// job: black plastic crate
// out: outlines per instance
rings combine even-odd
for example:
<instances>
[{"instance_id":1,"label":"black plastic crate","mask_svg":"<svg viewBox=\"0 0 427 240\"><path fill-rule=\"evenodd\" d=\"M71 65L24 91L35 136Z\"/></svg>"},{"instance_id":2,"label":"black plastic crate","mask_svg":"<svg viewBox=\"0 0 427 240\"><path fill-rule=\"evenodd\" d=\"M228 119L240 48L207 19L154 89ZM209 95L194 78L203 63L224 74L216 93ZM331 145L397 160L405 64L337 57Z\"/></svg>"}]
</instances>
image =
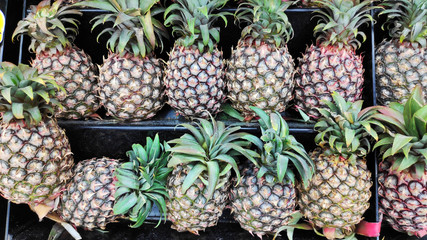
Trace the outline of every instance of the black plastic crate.
<instances>
[{"instance_id":1,"label":"black plastic crate","mask_svg":"<svg viewBox=\"0 0 427 240\"><path fill-rule=\"evenodd\" d=\"M176 125L188 121L182 117L177 117L173 109L166 105L153 119L139 122L124 123L105 116L105 112L101 110L97 112L104 118L100 121L94 120L59 120L59 124L65 129L70 141L73 153L76 161L96 157L106 156L117 158L125 158L125 152L131 149L131 144L145 141L145 136L153 136L157 131L162 139L167 140L180 135L185 129ZM168 239L252 239L249 233L239 227L226 211L217 227L209 228L199 238L188 233L179 233L169 228L170 222L153 230L151 225L145 224L141 229L129 229L126 222L110 224L108 228L110 232L102 235L98 232L79 231L85 239L155 239L159 238ZM5 220L11 224L9 231L16 239L42 238L46 238L53 223L50 219L39 223L35 214L31 212L27 206L13 204L11 208L11 218ZM315 39L312 30L316 24L316 19L310 20L315 9L292 8L286 11L295 32L294 38L288 44L289 50L295 61L296 67L299 59L305 50ZM102 11L90 9L83 9L84 15L80 18L79 33L75 42L77 46L85 50L96 64L101 65L108 52L105 46L106 36L101 37L99 43L95 40L102 27L98 27L92 33L89 21ZM357 52L364 56L365 80L363 97L365 106L375 105L374 45L378 40L377 33L382 40L383 36L371 25L364 25L360 30L366 33L367 39ZM222 26L220 46L224 53L224 60L230 57L231 47L236 45L240 35L240 29L234 23L234 19L230 18L227 27ZM372 221L378 221L377 168L377 159L373 153L368 158L368 166L372 173L373 185L372 189L371 206L365 214L365 220ZM315 135L312 124L303 123L297 120L288 121L292 134L310 150L314 148L313 139ZM24 36L19 42L15 40L14 47L19 50L19 61L28 64L33 55L28 52L29 38ZM293 239L326 239L315 235L313 231L303 231L297 230ZM37 4L38 0L25 0L12 3L16 8L14 12L20 7L25 17L29 5ZM387 227L381 234L387 236L398 236L392 239L409 239L405 234L399 234ZM253 123L240 123L243 130L255 133L259 131L257 124ZM157 52L158 56L167 60L167 54L173 42L172 38L166 43L164 52ZM295 120L299 116L291 106L284 115ZM223 114L219 114L216 118L225 120L229 124L234 124L238 122ZM235 5L231 4L226 10L234 11ZM1 199L0 204L2 207L6 201ZM359 237L359 239L380 239L374 238Z\"/></svg>"}]
</instances>

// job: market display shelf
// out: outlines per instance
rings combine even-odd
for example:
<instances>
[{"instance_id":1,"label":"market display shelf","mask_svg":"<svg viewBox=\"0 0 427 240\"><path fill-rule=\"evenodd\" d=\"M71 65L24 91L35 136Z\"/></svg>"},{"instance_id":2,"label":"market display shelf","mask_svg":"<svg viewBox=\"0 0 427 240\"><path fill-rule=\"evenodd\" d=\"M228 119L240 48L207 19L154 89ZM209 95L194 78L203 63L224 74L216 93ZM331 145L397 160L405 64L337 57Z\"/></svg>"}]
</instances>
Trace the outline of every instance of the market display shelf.
<instances>
[{"instance_id":1,"label":"market display shelf","mask_svg":"<svg viewBox=\"0 0 427 240\"><path fill-rule=\"evenodd\" d=\"M130 149L132 143L143 142L146 136L152 136L157 132L163 140L168 140L181 135L186 129L178 124L192 122L184 118L176 116L175 111L166 105L153 119L135 122L122 122L107 116L103 110L97 111L102 120L58 120L60 126L64 128L69 138L75 161L96 157L106 156L117 158L125 158L125 152ZM180 233L170 229L170 222L160 224L159 228L155 228L150 224L144 224L140 229L129 229L126 222L108 224L108 233L94 232L79 230L85 239L224 239L257 239L241 228L232 219L228 209L216 227L209 228L198 237L189 233ZM10 226L5 228L5 240L9 235L15 239L46 239L53 224L49 219L38 222L37 216L29 210L27 206L13 204L10 208L2 198L0 202L0 213L11 211L10 217L1 217L0 224L4 218ZM294 38L288 44L289 50L295 61L315 39L311 31L316 24L316 20L311 20L311 13L317 9L299 8L291 8L286 11L295 32ZM357 52L364 55L365 79L363 98L365 106L376 105L375 96L375 43L384 37L378 29L371 24L360 29L367 34L367 39ZM101 30L97 28L91 32L90 19L103 11L91 9L82 9L83 15L80 20L79 33L75 43L93 58L94 63L101 65L108 52L105 47L106 36L101 37L98 44L96 37ZM314 124L302 122L295 110L291 106L283 115L288 121L291 133L310 150L315 147L313 141L315 134L313 128ZM370 209L365 214L365 219L372 222L379 221L378 204L377 159L374 153L368 156L368 166L372 174L373 185ZM224 59L229 58L231 51L231 47L236 45L240 35L240 29L233 23L233 19L229 18L228 27L222 26L220 46L224 53ZM242 131L257 133L259 129L257 122L243 123L233 119L222 113L215 118L224 121L228 125L240 125ZM378 240L384 238L394 240L416 239L394 231L385 224L380 237L373 238L359 237L357 239ZM19 42L15 42L15 47L19 48L19 62L28 63L33 56L28 51L29 39L23 36ZM316 235L311 231L296 230L294 240L326 239ZM37 4L37 0L23 0L21 6L20 1L14 2L14 6L20 6L24 17L28 12L28 5ZM165 51L156 53L160 58L167 59L167 53L173 42L173 37L165 46ZM150 220L155 221L161 216L154 210L150 216ZM236 7L232 5L224 11L234 11ZM373 17L377 13L372 11Z\"/></svg>"}]
</instances>

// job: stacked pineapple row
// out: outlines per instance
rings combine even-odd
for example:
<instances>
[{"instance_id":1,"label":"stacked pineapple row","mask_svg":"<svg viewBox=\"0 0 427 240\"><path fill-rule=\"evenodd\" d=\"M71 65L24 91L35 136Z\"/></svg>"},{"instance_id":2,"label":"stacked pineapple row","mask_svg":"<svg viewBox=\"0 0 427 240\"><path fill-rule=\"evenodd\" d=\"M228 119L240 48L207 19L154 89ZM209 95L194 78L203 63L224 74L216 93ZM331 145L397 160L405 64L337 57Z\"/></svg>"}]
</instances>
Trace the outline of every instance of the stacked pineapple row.
<instances>
[{"instance_id":1,"label":"stacked pineapple row","mask_svg":"<svg viewBox=\"0 0 427 240\"><path fill-rule=\"evenodd\" d=\"M72 170L73 160L67 137L50 115L54 112L53 105L60 105L53 97L61 89L50 74L38 74L36 69L23 64L18 66L3 62L0 66L2 133L0 144L0 194L13 202L29 204L41 217L47 216L67 227L76 239L81 238L68 223L88 229L100 228L104 229L107 224L123 217L135 222L131 227L138 227L144 222L154 205L173 223L172 227L180 231L189 231L194 233L216 224L226 205L230 204L236 219L244 229L261 237L266 234L277 234L283 230L288 230L288 236L292 239L293 228L302 226L296 224L303 214L319 234L329 239L348 237L355 234L355 227L362 219L362 215L369 207L371 174L367 169L366 155L371 151L372 138L378 141L373 148L380 147L384 160L380 165L380 192L382 210L394 228L419 236L425 235L426 200L425 193L427 170L426 164L427 108L420 86L416 88L406 104L392 103L390 107L378 106L362 109L363 101L347 101L337 92L332 94L333 102L324 101L328 108L317 108L322 116L315 126L318 133L314 140L318 146L308 154L304 148L290 133L287 124L278 112L268 114L257 107L250 107L259 117L261 138L241 131L239 127L227 126L221 121L200 119L192 125L186 123L182 124L190 132L161 145L158 135L154 139L148 138L144 147L136 143L128 153L129 161L121 164L117 160L104 158L81 161ZM236 176L230 181L232 169Z\"/></svg>"},{"instance_id":2,"label":"stacked pineapple row","mask_svg":"<svg viewBox=\"0 0 427 240\"><path fill-rule=\"evenodd\" d=\"M155 0L143 4L111 0L93 0L81 1L75 5L101 9L108 12L93 18L93 29L103 25L109 25L100 32L111 35L106 43L110 53L99 68L99 76L89 57L72 43L77 33L77 21L71 16L82 14L70 5L61 5L61 0L50 5L50 1L44 0L37 6L32 6L32 11L24 20L20 21L14 35L26 34L31 37L30 50L37 55L32 63L40 72L57 71L56 78L66 91L58 96L63 108L56 116L74 119L93 117L101 104L106 108L107 114L121 120L137 121L151 118L164 106L166 95L168 104L179 114L188 118L214 115L219 112L226 99L249 120L255 115L249 106L256 106L268 112L283 112L293 98L296 107L316 120L320 115L316 107L325 107L321 100L332 100L331 92L339 92L346 100L354 102L362 98L364 83L362 57L355 52L361 44L357 37L366 39L366 35L357 29L363 24L373 21L369 11L375 8L370 6L370 1L355 2L347 0L317 1L325 8L314 12L319 20L314 32L317 37L316 43L307 48L297 68L287 48L287 43L293 36L293 29L284 11L294 2L274 0L267 1L253 0L241 3L234 14L236 21L246 25L237 46L233 50L229 60L224 60L217 45L220 41L220 31L215 22L220 18L227 25L227 17L233 14L220 10L228 1L177 1L165 9ZM376 59L378 101L383 104L397 100L403 102L417 84L427 89L425 26L425 0L402 0L397 4L387 3L392 40L381 43L378 47ZM154 55L154 50L159 47L163 48L163 40L168 37L166 26L172 28L172 35L177 38L166 65ZM164 23L158 20L164 15Z\"/></svg>"}]
</instances>

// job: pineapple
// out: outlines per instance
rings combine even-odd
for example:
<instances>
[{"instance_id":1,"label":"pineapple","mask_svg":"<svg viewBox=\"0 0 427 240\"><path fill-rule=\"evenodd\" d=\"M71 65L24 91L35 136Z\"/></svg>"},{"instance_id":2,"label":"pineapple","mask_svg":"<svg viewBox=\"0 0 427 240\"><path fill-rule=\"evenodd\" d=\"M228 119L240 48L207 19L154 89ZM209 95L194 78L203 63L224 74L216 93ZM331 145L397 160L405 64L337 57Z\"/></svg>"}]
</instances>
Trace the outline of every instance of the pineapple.
<instances>
[{"instance_id":1,"label":"pineapple","mask_svg":"<svg viewBox=\"0 0 427 240\"><path fill-rule=\"evenodd\" d=\"M427 234L427 149L427 105L424 100L421 87L417 85L404 106L398 103L394 103L387 107L380 106L375 108L378 110L377 119L381 121L385 125L387 130L379 136L380 141L373 147L379 148L382 154L383 160L379 165L379 175L378 179L379 183L379 198L380 212L385 213L385 218L395 230L405 232L410 235L415 235L420 238Z\"/></svg>"},{"instance_id":2,"label":"pineapple","mask_svg":"<svg viewBox=\"0 0 427 240\"><path fill-rule=\"evenodd\" d=\"M87 0L74 5L96 8L108 11L108 13L98 15L94 18L93 28L105 23L114 23L111 27L104 29L98 37L104 33L108 32L111 36L107 42L107 48L111 51L100 68L99 80L101 104L107 109L107 114L119 120L130 121L138 121L151 118L161 109L164 103L163 68L161 60L155 57L154 51L157 46L163 46L162 38L167 36L166 28L154 17L163 12L163 8L159 6L157 0L143 1L92 0Z\"/></svg>"},{"instance_id":3,"label":"pineapple","mask_svg":"<svg viewBox=\"0 0 427 240\"><path fill-rule=\"evenodd\" d=\"M415 86L421 86L424 93L424 101L427 101L427 0L401 0L395 1L387 0L382 4L390 8L382 12L387 14L388 18L389 33L392 39L383 41L376 47L376 76L377 102L382 105L387 105L391 102L397 101L403 104L410 95Z\"/></svg>"},{"instance_id":4,"label":"pineapple","mask_svg":"<svg viewBox=\"0 0 427 240\"><path fill-rule=\"evenodd\" d=\"M64 131L58 125L55 119L50 116L53 112L53 106L60 103L53 98L59 88L52 75L38 74L38 70L27 65L21 64L17 66L11 63L3 62L0 66L0 110L1 114L0 155L0 194L5 198L15 203L25 203L33 207L44 204L50 208L55 208L55 202L67 182L72 176L73 159L69 143Z\"/></svg>"},{"instance_id":5,"label":"pineapple","mask_svg":"<svg viewBox=\"0 0 427 240\"><path fill-rule=\"evenodd\" d=\"M165 151L169 146L160 144L158 135L156 135L154 140L148 137L144 147L139 144L134 144L131 150L126 153L130 160L122 164L117 160L104 157L97 159L95 158L79 162L75 167L74 172L74 177L67 185L66 189L61 197L61 205L59 209L60 215L63 220L84 228L90 230L97 228L104 229L108 223L115 221L118 217L125 217L135 223L130 227L138 227L142 225L154 205L158 206L160 213L166 214L165 199L167 193L165 188L166 182L170 169L166 167L168 154Z\"/></svg>"},{"instance_id":6,"label":"pineapple","mask_svg":"<svg viewBox=\"0 0 427 240\"><path fill-rule=\"evenodd\" d=\"M82 226L89 230L96 228L105 229L106 224L113 221L117 218L113 211L115 196L115 181L113 177L115 169L119 166L119 161L103 157L99 159L94 158L77 163L74 169L75 174L71 180L67 185L65 190L61 198L61 205L59 209L60 215L63 220L71 223L78 227Z\"/></svg>"},{"instance_id":7,"label":"pineapple","mask_svg":"<svg viewBox=\"0 0 427 240\"><path fill-rule=\"evenodd\" d=\"M272 0L267 1L263 0L249 0L239 5L236 14L237 20L250 24L243 29L241 37L236 48L232 52L230 60L226 71L227 81L228 97L231 101L233 107L239 111L241 111L247 120L253 117L255 113L248 107L253 106L258 107L268 112L272 112L276 111L281 112L285 111L287 104L292 98L292 94L294 87L294 62L292 57L289 53L286 43L293 37L293 30L284 11L294 2L290 1Z\"/></svg>"},{"instance_id":8,"label":"pineapple","mask_svg":"<svg viewBox=\"0 0 427 240\"><path fill-rule=\"evenodd\" d=\"M342 238L353 233L355 225L361 221L363 213L369 208L370 189L372 185L371 174L367 168L366 156L370 150L369 136L377 138L377 134L372 128L381 124L371 118L374 113L361 109L364 101L348 102L338 93L332 93L334 103L323 101L329 107L317 110L324 116L315 125L315 129L319 132L314 139L318 147L309 153L315 164L315 173L308 186L300 186L300 200L299 204L302 212L316 228L323 228L323 234L329 239Z\"/></svg>"},{"instance_id":9,"label":"pineapple","mask_svg":"<svg viewBox=\"0 0 427 240\"><path fill-rule=\"evenodd\" d=\"M165 79L166 93L168 97L168 104L176 110L177 114L187 117L198 117L207 118L211 114L215 114L220 111L220 107L225 99L225 79L224 63L222 53L217 47L220 38L219 27L212 26L218 18L222 18L226 24L226 16L231 13L223 12L216 12L223 7L227 0L202 0L198 1L184 0L178 0L168 7L165 13L165 26L172 26L173 32L178 38L175 43L173 48L170 53L165 73Z\"/></svg>"},{"instance_id":10,"label":"pineapple","mask_svg":"<svg viewBox=\"0 0 427 240\"><path fill-rule=\"evenodd\" d=\"M168 142L176 145L169 149L171 156L167 167L173 167L173 171L169 176L167 182L167 190L169 194L169 198L166 203L169 219L172 223L172 228L180 232L187 231L197 234L200 230L204 231L206 227L215 226L227 203L230 183L231 169L235 170L238 180L240 176L236 161L236 155L241 154L250 159L259 155L255 152L247 149L249 142L244 140L244 136L249 136L249 134L243 133L236 133L241 127L225 127L224 122L216 121L212 118L211 122L204 119L199 119L197 125L199 129L189 124L181 124L193 134L187 133L177 139Z\"/></svg>"},{"instance_id":11,"label":"pineapple","mask_svg":"<svg viewBox=\"0 0 427 240\"><path fill-rule=\"evenodd\" d=\"M337 92L347 101L353 102L357 100L361 99L364 80L363 75L364 71L362 63L362 57L354 52L361 44L357 37L362 36L364 41L367 35L357 30L359 26L373 20L369 12L373 7L369 7L371 0L359 2L358 0L320 0L315 2L323 5L325 9L315 11L319 19L319 24L315 27L314 31L318 36L316 41L316 45L311 45L299 60L299 65L296 76L295 99L296 106L313 118L319 118L320 115L316 108L322 107L326 107L322 100L332 101L332 92Z\"/></svg>"},{"instance_id":12,"label":"pineapple","mask_svg":"<svg viewBox=\"0 0 427 240\"><path fill-rule=\"evenodd\" d=\"M96 73L96 69L89 56L72 43L77 33L77 25L79 22L71 15L83 15L80 11L69 6L61 6L62 0L55 1L52 5L50 0L43 0L36 6L30 6L31 11L26 18L19 22L13 34L12 38L25 34L31 37L30 51L34 52L36 56L31 65L38 69L39 73L44 73L55 71L55 81L66 90L58 93L57 98L60 102L63 108L56 110L56 117L70 119L76 119L87 118L94 115L99 107L98 94L97 95L98 86Z\"/></svg>"},{"instance_id":13,"label":"pineapple","mask_svg":"<svg viewBox=\"0 0 427 240\"><path fill-rule=\"evenodd\" d=\"M268 116L265 112L258 108L251 107L260 117L259 121L262 133L261 138L253 137L248 139L256 146L261 158L253 158L256 160L241 172L242 176L240 183L231 189L231 206L234 217L240 224L242 228L260 237L266 234L276 234L280 231L282 226L288 225L292 219L297 204L295 183L296 184L294 169L296 169L301 177L304 184L307 184L313 174L314 164L302 145L290 134L288 126L279 113L272 113Z\"/></svg>"}]
</instances>

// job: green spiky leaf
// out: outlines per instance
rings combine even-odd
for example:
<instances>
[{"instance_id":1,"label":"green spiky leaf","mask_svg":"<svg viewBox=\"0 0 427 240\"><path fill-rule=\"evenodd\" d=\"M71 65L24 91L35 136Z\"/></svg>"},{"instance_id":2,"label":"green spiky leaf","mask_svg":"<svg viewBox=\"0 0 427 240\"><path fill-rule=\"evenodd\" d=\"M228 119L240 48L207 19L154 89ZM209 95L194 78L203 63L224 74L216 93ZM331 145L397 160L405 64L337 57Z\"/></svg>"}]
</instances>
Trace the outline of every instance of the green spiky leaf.
<instances>
[{"instance_id":1,"label":"green spiky leaf","mask_svg":"<svg viewBox=\"0 0 427 240\"><path fill-rule=\"evenodd\" d=\"M208 51L212 52L216 44L219 40L219 33L218 28L212 25L219 19L223 20L225 24L227 23L226 16L231 14L224 11L216 11L221 9L228 0L205 1L207 0L199 1L180 0L170 5L164 12L165 24L167 26L172 26L172 33L178 38L176 42L177 45L186 47L197 46L200 52Z\"/></svg>"},{"instance_id":2,"label":"green spiky leaf","mask_svg":"<svg viewBox=\"0 0 427 240\"><path fill-rule=\"evenodd\" d=\"M67 5L59 5L60 1L56 1L50 4L50 1L42 1L36 6L30 6L30 13L22 20L18 23L17 27L12 35L12 39L24 34L30 36L31 38L30 50L37 53L47 50L54 49L62 53L63 47L70 46L77 33L77 28L79 21L74 17L83 14L73 6Z\"/></svg>"},{"instance_id":3,"label":"green spiky leaf","mask_svg":"<svg viewBox=\"0 0 427 240\"><path fill-rule=\"evenodd\" d=\"M277 170L278 182L282 182L285 176L287 169L289 159L287 157L280 154L277 154Z\"/></svg>"},{"instance_id":4,"label":"green spiky leaf","mask_svg":"<svg viewBox=\"0 0 427 240\"><path fill-rule=\"evenodd\" d=\"M373 2L372 0L366 1L350 1L334 0L330 1L326 0L319 0L315 2L324 8L315 11L315 17L319 19L318 24L315 28L315 35L317 35L317 42L323 46L333 46L339 48L349 48L356 49L360 47L362 43L356 38L361 35L363 42L367 36L362 32L357 30L362 24L367 24L374 20L370 14L370 10L381 8L377 6L369 6Z\"/></svg>"},{"instance_id":5,"label":"green spiky leaf","mask_svg":"<svg viewBox=\"0 0 427 240\"><path fill-rule=\"evenodd\" d=\"M124 201L128 199L130 195L135 195L138 201L130 206L117 205L119 202L115 204L117 211L129 216L130 220L136 222L130 227L138 227L144 222L150 212L153 205L157 205L161 214L165 214L164 198L168 197L166 190L166 178L172 169L166 167L167 161L169 154L164 151L170 147L165 143L161 145L159 137L157 134L154 138L146 137L146 144L143 146L139 144L133 144L132 149L126 153L130 160L115 170L114 174L117 180L116 187L116 197Z\"/></svg>"},{"instance_id":6,"label":"green spiky leaf","mask_svg":"<svg viewBox=\"0 0 427 240\"><path fill-rule=\"evenodd\" d=\"M191 134L186 133L179 138L169 141L169 144L176 144L167 150L172 154L169 160L168 166L175 167L179 165L184 165L189 167L189 171L184 181L182 191L186 191L194 182L198 178L205 184L208 191L208 199L213 195L214 190L221 186L227 181L228 173L232 168L238 177L240 175L236 161L237 156L242 155L252 159L258 155L255 152L248 149L250 144L245 138L248 134L240 132L236 133L241 127L225 127L224 123L211 118L210 121L203 119L198 119L196 123L197 128L189 124L183 124L190 132Z\"/></svg>"},{"instance_id":7,"label":"green spiky leaf","mask_svg":"<svg viewBox=\"0 0 427 240\"><path fill-rule=\"evenodd\" d=\"M392 145L392 149L391 154L393 155L397 153L400 150L414 138L415 137L405 136L400 134L396 134Z\"/></svg>"},{"instance_id":8,"label":"green spiky leaf","mask_svg":"<svg viewBox=\"0 0 427 240\"><path fill-rule=\"evenodd\" d=\"M200 176L202 172L207 170L207 166L199 163L200 164L197 164L193 167L191 169L185 178L181 189L181 193L184 194L194 183L196 179Z\"/></svg>"},{"instance_id":9,"label":"green spiky leaf","mask_svg":"<svg viewBox=\"0 0 427 240\"><path fill-rule=\"evenodd\" d=\"M154 18L165 10L158 4L159 0L140 1L129 1L129 4L125 1L101 0L86 0L75 5L90 7L108 11L108 13L104 13L94 18L93 24L93 28L109 22L113 23L113 27L104 29L98 36L98 37L105 33L111 34L111 38L107 41L107 46L112 52L116 52L122 56L127 52L132 53L136 56L145 57L153 52L158 45L163 49L163 39L168 37L167 31L162 23Z\"/></svg>"},{"instance_id":10,"label":"green spiky leaf","mask_svg":"<svg viewBox=\"0 0 427 240\"><path fill-rule=\"evenodd\" d=\"M389 31L389 34L392 38L397 39L401 42L407 41L413 43L420 44L424 49L427 45L426 39L427 35L427 24L426 26L427 18L427 2L424 0L419 1L403 0L387 0L382 3L386 10L383 11L379 14L386 14L387 20L382 27L387 27Z\"/></svg>"},{"instance_id":11,"label":"green spiky leaf","mask_svg":"<svg viewBox=\"0 0 427 240\"><path fill-rule=\"evenodd\" d=\"M249 0L241 3L236 10L235 17L238 21L247 25L242 31L242 39L251 36L257 40L266 41L275 44L277 48L284 46L293 36L293 30L285 11L288 7L294 3L293 1L283 1L279 0L265 1L261 1Z\"/></svg>"},{"instance_id":12,"label":"green spiky leaf","mask_svg":"<svg viewBox=\"0 0 427 240\"><path fill-rule=\"evenodd\" d=\"M115 215L120 215L125 213L137 203L138 199L135 192L118 199L114 205L113 210Z\"/></svg>"},{"instance_id":13,"label":"green spiky leaf","mask_svg":"<svg viewBox=\"0 0 427 240\"><path fill-rule=\"evenodd\" d=\"M208 163L207 161L208 178L207 195L207 199L211 199L216 188L218 183L219 178L220 168L218 162L214 161L209 161Z\"/></svg>"},{"instance_id":14,"label":"green spiky leaf","mask_svg":"<svg viewBox=\"0 0 427 240\"><path fill-rule=\"evenodd\" d=\"M59 105L58 101L52 99L56 94L58 90L63 90L52 79L52 75L44 74L39 75L36 69L23 64L17 66L11 63L3 62L0 67L0 109L3 113L3 122L8 122L14 119L17 120L24 120L28 126L36 125L51 113L54 105Z\"/></svg>"},{"instance_id":15,"label":"green spiky leaf","mask_svg":"<svg viewBox=\"0 0 427 240\"><path fill-rule=\"evenodd\" d=\"M376 113L381 109L374 107L362 109L363 101L357 101L353 103L345 100L340 94L333 92L333 102L325 102L328 108L321 108L319 111L323 117L319 119L319 122L315 124L315 130L319 132L315 138L315 142L322 148L326 155L330 155L341 156L348 160L350 164L356 164L358 157L363 158L371 151L371 138L378 138L378 134L372 125L377 126L381 129L385 128L378 119L379 114ZM386 143L382 142L379 146Z\"/></svg>"},{"instance_id":16,"label":"green spiky leaf","mask_svg":"<svg viewBox=\"0 0 427 240\"><path fill-rule=\"evenodd\" d=\"M401 171L404 170L413 165L418 161L418 157L411 155L407 156L409 157L404 157L401 162L398 169L397 170L397 171Z\"/></svg>"},{"instance_id":17,"label":"green spiky leaf","mask_svg":"<svg viewBox=\"0 0 427 240\"><path fill-rule=\"evenodd\" d=\"M397 104L391 104L390 107L383 107L373 108L373 111L379 111L371 115L383 123L386 131L379 135L380 140L375 146L375 148L380 147L380 151L383 155L383 159L390 158L393 163L393 169L397 171L402 171L407 169L416 175L420 172L421 165L425 166L427 154L424 150L427 145L426 129L427 115L427 108L420 85L417 86L404 106Z\"/></svg>"}]
</instances>

